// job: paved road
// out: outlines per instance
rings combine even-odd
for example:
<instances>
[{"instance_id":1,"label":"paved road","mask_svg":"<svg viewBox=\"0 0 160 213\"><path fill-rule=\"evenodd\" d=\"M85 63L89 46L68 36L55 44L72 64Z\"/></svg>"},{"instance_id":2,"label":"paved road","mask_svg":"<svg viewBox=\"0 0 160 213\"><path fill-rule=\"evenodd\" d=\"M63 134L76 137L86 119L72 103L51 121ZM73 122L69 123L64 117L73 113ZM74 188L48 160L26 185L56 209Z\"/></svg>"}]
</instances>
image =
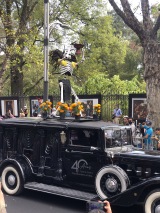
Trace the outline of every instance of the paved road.
<instances>
[{"instance_id":1,"label":"paved road","mask_svg":"<svg viewBox=\"0 0 160 213\"><path fill-rule=\"evenodd\" d=\"M16 196L11 196L5 195L5 197L7 205L7 213L84 213L85 211L85 206L86 206L85 202L77 200L61 197L39 192L37 192L29 190L25 190L22 195Z\"/></svg>"},{"instance_id":2,"label":"paved road","mask_svg":"<svg viewBox=\"0 0 160 213\"><path fill-rule=\"evenodd\" d=\"M8 206L7 209L7 213L86 213L86 203L83 201L76 200L62 197L33 191L29 190L25 190L20 196L11 196L5 195L6 202ZM118 209L113 208L113 213L139 213L143 213L142 209L135 207L133 207L128 209L124 208L125 209L119 208Z\"/></svg>"}]
</instances>

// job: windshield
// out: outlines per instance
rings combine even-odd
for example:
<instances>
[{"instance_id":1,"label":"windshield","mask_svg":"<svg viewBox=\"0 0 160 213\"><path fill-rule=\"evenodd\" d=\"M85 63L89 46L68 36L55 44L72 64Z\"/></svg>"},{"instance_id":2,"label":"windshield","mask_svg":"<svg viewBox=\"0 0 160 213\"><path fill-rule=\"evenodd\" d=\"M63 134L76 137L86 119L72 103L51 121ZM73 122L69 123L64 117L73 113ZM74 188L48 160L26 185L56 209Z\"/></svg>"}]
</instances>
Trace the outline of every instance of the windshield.
<instances>
[{"instance_id":1,"label":"windshield","mask_svg":"<svg viewBox=\"0 0 160 213\"><path fill-rule=\"evenodd\" d=\"M124 146L133 144L132 143L132 141L131 128L123 127L113 127L115 128L111 127L113 128L108 128L104 131L105 133L105 148L111 148Z\"/></svg>"}]
</instances>

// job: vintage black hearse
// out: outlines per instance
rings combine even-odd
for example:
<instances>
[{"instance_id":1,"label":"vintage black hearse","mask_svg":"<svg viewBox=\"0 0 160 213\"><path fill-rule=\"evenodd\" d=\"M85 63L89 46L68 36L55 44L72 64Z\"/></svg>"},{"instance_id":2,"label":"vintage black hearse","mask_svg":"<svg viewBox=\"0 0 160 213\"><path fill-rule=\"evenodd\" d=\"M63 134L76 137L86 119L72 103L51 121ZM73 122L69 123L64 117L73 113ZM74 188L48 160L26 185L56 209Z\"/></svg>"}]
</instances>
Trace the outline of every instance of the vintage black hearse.
<instances>
[{"instance_id":1,"label":"vintage black hearse","mask_svg":"<svg viewBox=\"0 0 160 213\"><path fill-rule=\"evenodd\" d=\"M84 200L89 200L96 199L97 196L102 199L107 198L113 205L130 206L134 204L144 203L144 213L156 213L160 206L160 156L158 151L151 151L137 150L132 144L131 130L129 126L120 126L101 121L89 120L82 119L78 121L71 119L61 120L58 118L44 120L41 118L15 118L4 120L0 122L0 168L3 190L10 195L15 195L20 193L25 188L51 193Z\"/></svg>"}]
</instances>

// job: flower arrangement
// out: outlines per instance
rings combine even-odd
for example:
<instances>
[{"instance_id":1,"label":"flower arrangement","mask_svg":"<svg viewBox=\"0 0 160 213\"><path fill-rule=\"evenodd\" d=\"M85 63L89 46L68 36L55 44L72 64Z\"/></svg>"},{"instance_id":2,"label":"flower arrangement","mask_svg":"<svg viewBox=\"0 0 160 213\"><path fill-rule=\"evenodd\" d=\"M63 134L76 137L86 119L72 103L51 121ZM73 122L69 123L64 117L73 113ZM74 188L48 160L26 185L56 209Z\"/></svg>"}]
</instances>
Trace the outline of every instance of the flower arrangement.
<instances>
[{"instance_id":1,"label":"flower arrangement","mask_svg":"<svg viewBox=\"0 0 160 213\"><path fill-rule=\"evenodd\" d=\"M60 102L58 102L56 106L57 111L58 109L59 114L65 114L69 109L68 104Z\"/></svg>"},{"instance_id":2,"label":"flower arrangement","mask_svg":"<svg viewBox=\"0 0 160 213\"><path fill-rule=\"evenodd\" d=\"M75 102L77 103L73 103L70 105L70 109L74 114L75 115L80 116L81 113L79 112L83 111L83 104L82 106L81 102Z\"/></svg>"},{"instance_id":3,"label":"flower arrangement","mask_svg":"<svg viewBox=\"0 0 160 213\"><path fill-rule=\"evenodd\" d=\"M42 103L41 102L40 106L39 106L42 112L48 112L52 109L51 108L52 103L50 101L46 101Z\"/></svg>"},{"instance_id":4,"label":"flower arrangement","mask_svg":"<svg viewBox=\"0 0 160 213\"><path fill-rule=\"evenodd\" d=\"M97 114L95 115L100 116L101 110L101 104L97 104L93 106L94 110L94 114Z\"/></svg>"}]
</instances>

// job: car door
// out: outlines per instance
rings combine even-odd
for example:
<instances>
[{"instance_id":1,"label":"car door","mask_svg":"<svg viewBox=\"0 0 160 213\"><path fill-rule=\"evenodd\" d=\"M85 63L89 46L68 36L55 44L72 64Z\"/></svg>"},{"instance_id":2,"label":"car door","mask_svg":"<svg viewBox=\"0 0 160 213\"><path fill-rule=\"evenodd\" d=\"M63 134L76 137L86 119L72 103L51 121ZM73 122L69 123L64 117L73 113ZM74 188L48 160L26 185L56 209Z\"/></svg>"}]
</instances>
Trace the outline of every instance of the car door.
<instances>
[{"instance_id":1,"label":"car door","mask_svg":"<svg viewBox=\"0 0 160 213\"><path fill-rule=\"evenodd\" d=\"M101 166L101 160L100 155L102 154L101 150L99 146L99 132L94 130L84 129L80 129L76 128L78 129L70 129L68 132L68 141L69 139L67 146L65 147L63 161L64 169L68 180L72 180L74 182L84 182L88 181L88 179L94 180L95 175Z\"/></svg>"}]
</instances>

